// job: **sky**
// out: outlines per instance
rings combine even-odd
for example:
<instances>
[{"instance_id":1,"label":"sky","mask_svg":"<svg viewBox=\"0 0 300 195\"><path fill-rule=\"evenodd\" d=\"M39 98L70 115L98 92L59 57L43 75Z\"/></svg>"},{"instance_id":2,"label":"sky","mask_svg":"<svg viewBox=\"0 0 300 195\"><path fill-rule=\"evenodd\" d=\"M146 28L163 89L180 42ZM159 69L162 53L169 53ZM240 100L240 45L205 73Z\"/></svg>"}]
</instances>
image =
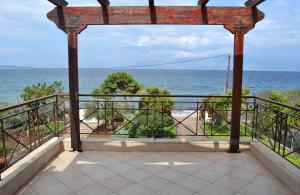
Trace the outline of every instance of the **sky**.
<instances>
[{"instance_id":1,"label":"sky","mask_svg":"<svg viewBox=\"0 0 300 195\"><path fill-rule=\"evenodd\" d=\"M221 26L153 26L90 26L79 35L79 68L106 68L136 66L194 59L226 54L233 50L233 35ZM1 4L0 11L0 66L12 66L44 68L67 68L67 38L63 31L59 30L52 22L47 19L46 14L55 7L46 0L0 0ZM300 71L300 0L267 0L258 7L266 14L265 19L257 24L255 29L249 32L245 38L245 57L244 64L245 70L290 71ZM153 67L159 69L226 69L227 60L223 57L202 61ZM198 0L156 0L156 5L196 5ZM210 0L208 5L221 6L242 6L246 0ZM147 0L111 0L111 6L118 5L147 5ZM69 6L78 5L98 6L97 0L68 0Z\"/></svg>"}]
</instances>

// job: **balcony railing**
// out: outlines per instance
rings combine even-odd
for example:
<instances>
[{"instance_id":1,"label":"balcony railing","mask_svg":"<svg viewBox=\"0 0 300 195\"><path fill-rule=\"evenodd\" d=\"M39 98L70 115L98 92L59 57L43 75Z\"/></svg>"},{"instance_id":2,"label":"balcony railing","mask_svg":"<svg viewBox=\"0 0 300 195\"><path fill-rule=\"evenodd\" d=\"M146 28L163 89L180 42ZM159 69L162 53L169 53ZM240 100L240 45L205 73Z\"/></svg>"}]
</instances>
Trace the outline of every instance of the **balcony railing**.
<instances>
[{"instance_id":1,"label":"balcony railing","mask_svg":"<svg viewBox=\"0 0 300 195\"><path fill-rule=\"evenodd\" d=\"M21 104L0 109L0 128L1 132L0 147L0 173L24 157L50 139L54 137L59 137L60 132L65 131L67 123L64 112L65 101L64 101L63 97L56 95L53 95L26 102Z\"/></svg>"},{"instance_id":2,"label":"balcony railing","mask_svg":"<svg viewBox=\"0 0 300 195\"><path fill-rule=\"evenodd\" d=\"M122 138L175 138L179 136L196 136L199 140L220 139L230 139L231 111L232 104L230 96L152 95L95 95L81 94L80 99L80 133L84 136L100 136ZM1 132L0 153L0 172L2 172L51 138L70 133L67 127L69 123L69 104L68 97L63 95L54 95L8 107L0 110L0 128ZM300 168L300 109L262 98L251 96L243 97L241 113L241 139L257 139L275 152Z\"/></svg>"}]
</instances>

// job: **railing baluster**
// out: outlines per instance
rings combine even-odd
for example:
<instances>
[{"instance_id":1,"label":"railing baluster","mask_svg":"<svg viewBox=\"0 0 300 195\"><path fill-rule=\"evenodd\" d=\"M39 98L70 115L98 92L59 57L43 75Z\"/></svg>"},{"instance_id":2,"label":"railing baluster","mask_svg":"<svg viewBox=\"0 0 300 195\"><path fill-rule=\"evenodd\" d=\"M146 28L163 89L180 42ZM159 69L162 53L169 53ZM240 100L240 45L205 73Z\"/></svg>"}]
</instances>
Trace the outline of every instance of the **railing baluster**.
<instances>
[{"instance_id":1,"label":"railing baluster","mask_svg":"<svg viewBox=\"0 0 300 195\"><path fill-rule=\"evenodd\" d=\"M196 107L197 105L196 112L197 110L196 117L196 135L198 135L198 125L199 111L199 102L197 102Z\"/></svg>"},{"instance_id":2,"label":"railing baluster","mask_svg":"<svg viewBox=\"0 0 300 195\"><path fill-rule=\"evenodd\" d=\"M31 125L30 114L30 110L27 111L28 123L28 128L27 126L28 130L28 133L30 145L30 151L32 151L32 145L31 130Z\"/></svg>"},{"instance_id":3,"label":"railing baluster","mask_svg":"<svg viewBox=\"0 0 300 195\"><path fill-rule=\"evenodd\" d=\"M284 125L284 132L283 147L283 155L281 155L285 158L286 143L288 128L289 128L288 125L288 115L287 114L285 118L284 122L285 120Z\"/></svg>"},{"instance_id":4,"label":"railing baluster","mask_svg":"<svg viewBox=\"0 0 300 195\"><path fill-rule=\"evenodd\" d=\"M100 122L99 109L99 102L97 99L97 104L96 102L97 108L96 107L97 114L97 134L99 135Z\"/></svg>"},{"instance_id":5,"label":"railing baluster","mask_svg":"<svg viewBox=\"0 0 300 195\"><path fill-rule=\"evenodd\" d=\"M3 119L0 119L1 130L2 142L3 149L4 153L4 163L5 165L4 170L6 169L8 165L7 162L7 155L5 138L4 125ZM1 181L1 176L2 170L0 170L0 179Z\"/></svg>"}]
</instances>

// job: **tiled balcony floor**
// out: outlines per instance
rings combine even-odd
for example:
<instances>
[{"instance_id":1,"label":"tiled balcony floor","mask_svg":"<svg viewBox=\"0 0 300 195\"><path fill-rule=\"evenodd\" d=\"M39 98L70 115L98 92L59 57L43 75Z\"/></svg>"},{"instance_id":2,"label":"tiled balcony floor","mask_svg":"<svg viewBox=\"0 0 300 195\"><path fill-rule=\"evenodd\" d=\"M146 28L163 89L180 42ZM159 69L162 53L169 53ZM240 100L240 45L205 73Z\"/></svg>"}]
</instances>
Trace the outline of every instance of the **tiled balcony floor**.
<instances>
[{"instance_id":1,"label":"tiled balcony floor","mask_svg":"<svg viewBox=\"0 0 300 195\"><path fill-rule=\"evenodd\" d=\"M247 194L251 195L260 194L266 195L285 194L290 194L287 188L248 152L244 152L239 154L217 153L138 153L132 152L128 153L110 152L82 152L84 153L63 152L41 171L21 190L19 194L39 194L43 195L78 194L88 195L91 194L120 194L137 195L160 194L178 195L201 194L214 194L218 195L235 194Z\"/></svg>"}]
</instances>

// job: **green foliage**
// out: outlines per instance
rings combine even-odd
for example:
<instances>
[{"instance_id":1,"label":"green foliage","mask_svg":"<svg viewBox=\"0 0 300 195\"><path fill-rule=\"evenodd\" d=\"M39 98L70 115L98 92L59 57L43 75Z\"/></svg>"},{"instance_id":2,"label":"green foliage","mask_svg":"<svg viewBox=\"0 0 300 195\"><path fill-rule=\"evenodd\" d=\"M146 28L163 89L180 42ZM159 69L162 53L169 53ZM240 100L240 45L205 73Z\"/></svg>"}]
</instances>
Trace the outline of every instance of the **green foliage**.
<instances>
[{"instance_id":1,"label":"green foliage","mask_svg":"<svg viewBox=\"0 0 300 195\"><path fill-rule=\"evenodd\" d=\"M119 71L108 75L106 79L104 81L99 87L99 88L93 90L92 94L135 94L143 87L128 73Z\"/></svg>"},{"instance_id":2,"label":"green foliage","mask_svg":"<svg viewBox=\"0 0 300 195\"><path fill-rule=\"evenodd\" d=\"M170 114L174 106L174 99L171 97L142 97L140 101L140 106L141 108L145 108L157 110L161 112ZM146 89L146 94L149 95L170 95L170 93L167 89L163 89L156 86L151 86Z\"/></svg>"},{"instance_id":3,"label":"green foliage","mask_svg":"<svg viewBox=\"0 0 300 195\"><path fill-rule=\"evenodd\" d=\"M142 136L151 137L153 136L158 137L163 136L172 137L176 136L176 131L175 133L169 130L174 123L174 122L171 116L171 112L174 106L174 102L173 98L169 97L142 97L140 100L140 111L133 117L137 117L136 118L133 123L127 124L129 131L130 137ZM147 95L170 95L169 91L155 86L150 86L145 91Z\"/></svg>"},{"instance_id":4,"label":"green foliage","mask_svg":"<svg viewBox=\"0 0 300 195\"><path fill-rule=\"evenodd\" d=\"M174 122L171 116L168 115L157 111L149 111L146 113L141 114L139 113L134 116L137 117L132 123L127 123L127 128L129 132L129 136L130 138L143 137L174 137L176 136L176 132L172 132L173 128L170 128L173 126Z\"/></svg>"},{"instance_id":5,"label":"green foliage","mask_svg":"<svg viewBox=\"0 0 300 195\"><path fill-rule=\"evenodd\" d=\"M49 95L58 93L62 93L64 89L62 85L62 82L55 81L55 82L49 85L48 85L45 83L39 83L36 85L26 87L21 95L22 100L25 101L36 99L41 97Z\"/></svg>"},{"instance_id":6,"label":"green foliage","mask_svg":"<svg viewBox=\"0 0 300 195\"><path fill-rule=\"evenodd\" d=\"M6 147L6 154L9 155L10 155L13 150L13 148L11 147ZM1 143L0 150L0 157L5 155L5 152L3 147Z\"/></svg>"}]
</instances>

